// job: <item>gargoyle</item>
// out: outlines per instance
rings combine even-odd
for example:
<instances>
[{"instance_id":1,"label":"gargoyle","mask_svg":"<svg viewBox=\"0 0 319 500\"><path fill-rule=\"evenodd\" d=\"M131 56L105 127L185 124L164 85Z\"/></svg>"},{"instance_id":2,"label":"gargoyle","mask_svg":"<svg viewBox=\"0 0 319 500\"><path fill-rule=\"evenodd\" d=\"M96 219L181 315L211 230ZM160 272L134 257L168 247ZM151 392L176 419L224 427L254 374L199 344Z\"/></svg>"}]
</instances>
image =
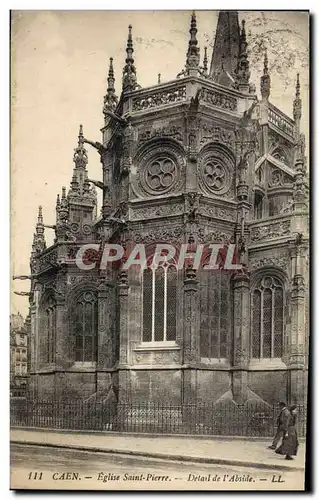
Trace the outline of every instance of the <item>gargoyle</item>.
<instances>
[{"instance_id":1,"label":"gargoyle","mask_svg":"<svg viewBox=\"0 0 319 500\"><path fill-rule=\"evenodd\" d=\"M88 181L97 187L103 190L105 186L104 186L103 182L97 180L89 179L88 180Z\"/></svg>"}]
</instances>

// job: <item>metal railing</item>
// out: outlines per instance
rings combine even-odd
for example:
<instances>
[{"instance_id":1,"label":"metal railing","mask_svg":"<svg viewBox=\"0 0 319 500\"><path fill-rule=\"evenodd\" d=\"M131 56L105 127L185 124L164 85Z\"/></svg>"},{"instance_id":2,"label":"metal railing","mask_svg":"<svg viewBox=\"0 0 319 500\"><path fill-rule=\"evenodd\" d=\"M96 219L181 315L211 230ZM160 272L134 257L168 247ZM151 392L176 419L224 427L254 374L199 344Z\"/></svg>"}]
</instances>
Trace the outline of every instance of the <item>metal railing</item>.
<instances>
[{"instance_id":1,"label":"metal railing","mask_svg":"<svg viewBox=\"0 0 319 500\"><path fill-rule=\"evenodd\" d=\"M213 435L270 437L275 433L279 411L278 406L270 406L260 403L242 405L228 404L189 404L177 405L150 403L131 404L127 403L120 403L111 405L104 401L95 400L91 401L76 400L72 401L32 401L25 399L11 400L11 426L39 427L59 429L78 430L93 430L148 433ZM306 407L299 405L297 419L297 432L300 437L304 437L306 433Z\"/></svg>"}]
</instances>

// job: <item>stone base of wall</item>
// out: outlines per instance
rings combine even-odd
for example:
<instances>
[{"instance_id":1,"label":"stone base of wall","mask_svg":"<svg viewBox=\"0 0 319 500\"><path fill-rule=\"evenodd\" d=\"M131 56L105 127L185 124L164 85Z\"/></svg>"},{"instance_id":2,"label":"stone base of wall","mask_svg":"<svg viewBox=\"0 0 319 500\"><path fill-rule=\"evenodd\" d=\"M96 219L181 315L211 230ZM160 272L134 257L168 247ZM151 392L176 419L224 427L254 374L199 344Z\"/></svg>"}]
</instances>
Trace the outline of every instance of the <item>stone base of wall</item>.
<instances>
[{"instance_id":1,"label":"stone base of wall","mask_svg":"<svg viewBox=\"0 0 319 500\"><path fill-rule=\"evenodd\" d=\"M109 398L124 402L131 402L137 404L146 402L177 405L190 403L195 401L212 404L220 402L234 402L241 404L248 400L260 400L270 405L277 404L280 400L293 404L304 404L307 387L307 371L297 370L279 370L247 371L244 377L234 377L233 370L210 370L191 368L185 369L148 369L133 370L123 369L113 372L87 371L43 372L30 375L29 384L29 393L38 399L57 399L61 397L72 399L86 399L93 396L105 400ZM237 397L239 393L245 396L243 401ZM246 385L241 389L240 384Z\"/></svg>"}]
</instances>

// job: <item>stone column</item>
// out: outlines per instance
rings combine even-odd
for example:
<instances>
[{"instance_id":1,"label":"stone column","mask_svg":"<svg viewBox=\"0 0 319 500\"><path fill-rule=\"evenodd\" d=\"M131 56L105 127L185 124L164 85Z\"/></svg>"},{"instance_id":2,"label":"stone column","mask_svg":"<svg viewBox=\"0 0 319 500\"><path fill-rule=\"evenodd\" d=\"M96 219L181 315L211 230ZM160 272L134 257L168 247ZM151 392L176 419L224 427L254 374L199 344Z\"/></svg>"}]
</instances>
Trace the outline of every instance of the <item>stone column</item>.
<instances>
[{"instance_id":1,"label":"stone column","mask_svg":"<svg viewBox=\"0 0 319 500\"><path fill-rule=\"evenodd\" d=\"M198 281L196 278L196 271L190 268L186 269L184 284L184 327L183 350L183 403L196 402L196 365L199 360L199 310L198 287Z\"/></svg>"},{"instance_id":2,"label":"stone column","mask_svg":"<svg viewBox=\"0 0 319 500\"><path fill-rule=\"evenodd\" d=\"M30 356L30 384L29 388L31 395L37 397L37 372L39 368L39 309L39 305L41 286L39 283L35 283L34 287L33 296L33 301L30 308L31 324L31 335L29 347L31 351Z\"/></svg>"},{"instance_id":3,"label":"stone column","mask_svg":"<svg viewBox=\"0 0 319 500\"><path fill-rule=\"evenodd\" d=\"M128 275L126 271L122 271L120 274L118 287L119 293L119 312L120 316L119 325L119 370L120 368L119 377L119 401L124 402L130 400L131 396L129 393L129 382L128 378L130 374L127 369L129 362L129 317L128 319L129 311L129 306L128 302L129 296L129 292Z\"/></svg>"},{"instance_id":4,"label":"stone column","mask_svg":"<svg viewBox=\"0 0 319 500\"><path fill-rule=\"evenodd\" d=\"M56 325L55 348L55 366L57 371L62 371L66 368L70 366L73 354L71 351L71 338L69 330L68 315L68 306L65 299L65 296L57 295L56 298Z\"/></svg>"},{"instance_id":5,"label":"stone column","mask_svg":"<svg viewBox=\"0 0 319 500\"><path fill-rule=\"evenodd\" d=\"M250 296L249 279L246 273L234 275L233 284L233 296L234 300L233 319L233 323L234 341L233 345L234 351L232 379L232 391L234 400L239 404L243 404L247 399L247 392L248 376L247 369L249 357L250 314Z\"/></svg>"},{"instance_id":6,"label":"stone column","mask_svg":"<svg viewBox=\"0 0 319 500\"><path fill-rule=\"evenodd\" d=\"M114 288L112 281L104 276L101 276L98 291L98 340L97 379L97 392L107 395L112 385L111 380L115 362L115 343L116 341L114 329L113 313L115 305L112 300Z\"/></svg>"},{"instance_id":7,"label":"stone column","mask_svg":"<svg viewBox=\"0 0 319 500\"><path fill-rule=\"evenodd\" d=\"M294 273L292 281L291 298L291 321L290 336L288 344L288 362L290 370L290 402L296 404L303 404L306 397L304 383L305 357L304 347L305 343L305 337L306 333L305 328L306 323L305 318L305 302L304 253L305 248L301 246L296 246L292 252L292 266Z\"/></svg>"}]
</instances>

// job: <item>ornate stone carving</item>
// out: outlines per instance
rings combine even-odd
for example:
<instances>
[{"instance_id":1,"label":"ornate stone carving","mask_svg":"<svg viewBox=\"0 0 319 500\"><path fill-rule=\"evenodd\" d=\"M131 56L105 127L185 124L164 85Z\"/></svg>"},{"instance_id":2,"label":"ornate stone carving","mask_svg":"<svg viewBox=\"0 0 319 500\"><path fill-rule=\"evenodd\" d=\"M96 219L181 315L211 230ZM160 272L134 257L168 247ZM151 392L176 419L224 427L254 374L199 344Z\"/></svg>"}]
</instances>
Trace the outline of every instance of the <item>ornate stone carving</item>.
<instances>
[{"instance_id":1,"label":"ornate stone carving","mask_svg":"<svg viewBox=\"0 0 319 500\"><path fill-rule=\"evenodd\" d=\"M204 101L215 106L232 111L237 111L237 100L235 97L229 96L220 92L203 88L201 89L199 98Z\"/></svg>"},{"instance_id":2,"label":"ornate stone carving","mask_svg":"<svg viewBox=\"0 0 319 500\"><path fill-rule=\"evenodd\" d=\"M215 194L219 196L225 194L230 190L232 178L231 174L232 168L230 160L218 150L210 149L200 159L198 166L199 174L199 178L207 192Z\"/></svg>"},{"instance_id":3,"label":"ornate stone carving","mask_svg":"<svg viewBox=\"0 0 319 500\"><path fill-rule=\"evenodd\" d=\"M132 217L133 220L146 219L160 217L164 217L181 214L183 213L183 206L179 204L174 204L170 205L162 205L150 207L145 207L133 210Z\"/></svg>"},{"instance_id":4,"label":"ornate stone carving","mask_svg":"<svg viewBox=\"0 0 319 500\"><path fill-rule=\"evenodd\" d=\"M153 138L160 137L169 137L174 139L182 143L183 139L182 128L175 125L171 125L173 126L164 127L156 129L151 129L139 132L138 143L142 143Z\"/></svg>"},{"instance_id":5,"label":"ornate stone carving","mask_svg":"<svg viewBox=\"0 0 319 500\"><path fill-rule=\"evenodd\" d=\"M177 167L175 162L171 158L167 157L158 157L144 169L144 179L148 187L151 191L160 192L164 193L171 188L176 179L177 175Z\"/></svg>"},{"instance_id":6,"label":"ornate stone carving","mask_svg":"<svg viewBox=\"0 0 319 500\"><path fill-rule=\"evenodd\" d=\"M197 218L197 212L198 214L200 196L198 193L194 192L188 192L185 198L185 208L186 216L189 222L193 222L198 219Z\"/></svg>"},{"instance_id":7,"label":"ornate stone carving","mask_svg":"<svg viewBox=\"0 0 319 500\"><path fill-rule=\"evenodd\" d=\"M238 365L242 364L246 362L248 358L246 349L242 348L238 346L235 351L235 364Z\"/></svg>"},{"instance_id":8,"label":"ornate stone carving","mask_svg":"<svg viewBox=\"0 0 319 500\"><path fill-rule=\"evenodd\" d=\"M270 257L266 257L254 258L254 257L250 259L249 264L250 270L253 271L260 268L268 266L273 266L281 268L286 271L289 269L290 261L289 255L286 253L282 253Z\"/></svg>"},{"instance_id":9,"label":"ornate stone carving","mask_svg":"<svg viewBox=\"0 0 319 500\"><path fill-rule=\"evenodd\" d=\"M78 284L82 283L86 283L90 284L90 283L99 285L99 277L97 276L93 276L89 273L87 274L82 276L74 275L69 275L68 278L68 284L72 286L78 285Z\"/></svg>"},{"instance_id":10,"label":"ornate stone carving","mask_svg":"<svg viewBox=\"0 0 319 500\"><path fill-rule=\"evenodd\" d=\"M233 242L234 236L227 234L222 231L218 230L212 231L211 232L209 228L202 229L204 228L199 228L197 232L197 238L198 242L203 243L229 243Z\"/></svg>"},{"instance_id":11,"label":"ornate stone carving","mask_svg":"<svg viewBox=\"0 0 319 500\"><path fill-rule=\"evenodd\" d=\"M91 224L83 224L82 229L83 234L86 235L86 236L91 234L92 232L92 228Z\"/></svg>"},{"instance_id":12,"label":"ornate stone carving","mask_svg":"<svg viewBox=\"0 0 319 500\"><path fill-rule=\"evenodd\" d=\"M201 214L208 215L222 220L226 220L235 221L237 216L236 209L233 210L219 207L217 206L205 204L201 204L200 209L199 209Z\"/></svg>"},{"instance_id":13,"label":"ornate stone carving","mask_svg":"<svg viewBox=\"0 0 319 500\"><path fill-rule=\"evenodd\" d=\"M270 178L268 183L269 187L276 187L286 185L291 185L292 188L293 179L287 174L279 169L272 169L271 171Z\"/></svg>"},{"instance_id":14,"label":"ornate stone carving","mask_svg":"<svg viewBox=\"0 0 319 500\"><path fill-rule=\"evenodd\" d=\"M167 229L155 230L144 234L142 233L138 233L134 234L133 239L134 243L150 243L154 242L155 243L163 241L164 242L182 242L183 236L183 229L179 227L174 229Z\"/></svg>"},{"instance_id":15,"label":"ornate stone carving","mask_svg":"<svg viewBox=\"0 0 319 500\"><path fill-rule=\"evenodd\" d=\"M135 111L139 111L168 104L184 101L186 98L186 87L184 86L177 89L168 90L164 90L152 94L147 96L137 97L133 99L132 110Z\"/></svg>"},{"instance_id":16,"label":"ornate stone carving","mask_svg":"<svg viewBox=\"0 0 319 500\"><path fill-rule=\"evenodd\" d=\"M282 221L278 222L265 224L255 227L251 228L251 242L260 241L266 239L272 239L288 235L290 234L290 228L291 226L290 221Z\"/></svg>"},{"instance_id":17,"label":"ornate stone carving","mask_svg":"<svg viewBox=\"0 0 319 500\"><path fill-rule=\"evenodd\" d=\"M43 255L39 258L38 265L39 265L38 270L40 272L44 271L46 269L53 267L52 265L56 263L57 261L57 252L58 251L54 250L52 251L47 253Z\"/></svg>"},{"instance_id":18,"label":"ornate stone carving","mask_svg":"<svg viewBox=\"0 0 319 500\"><path fill-rule=\"evenodd\" d=\"M235 151L236 145L236 140L234 131L230 130L217 126L212 126L207 124L203 124L201 132L201 136L200 145L204 144L209 141L216 142L226 145Z\"/></svg>"},{"instance_id":19,"label":"ornate stone carving","mask_svg":"<svg viewBox=\"0 0 319 500\"><path fill-rule=\"evenodd\" d=\"M149 149L146 153L142 155L140 161L138 157L136 163L140 162L137 174L137 182L142 190L149 195L164 194L173 190L178 192L182 188L183 180L183 173L185 166L185 158L183 158L178 149L173 145L168 143L166 147L162 142L161 146L157 145Z\"/></svg>"}]
</instances>

